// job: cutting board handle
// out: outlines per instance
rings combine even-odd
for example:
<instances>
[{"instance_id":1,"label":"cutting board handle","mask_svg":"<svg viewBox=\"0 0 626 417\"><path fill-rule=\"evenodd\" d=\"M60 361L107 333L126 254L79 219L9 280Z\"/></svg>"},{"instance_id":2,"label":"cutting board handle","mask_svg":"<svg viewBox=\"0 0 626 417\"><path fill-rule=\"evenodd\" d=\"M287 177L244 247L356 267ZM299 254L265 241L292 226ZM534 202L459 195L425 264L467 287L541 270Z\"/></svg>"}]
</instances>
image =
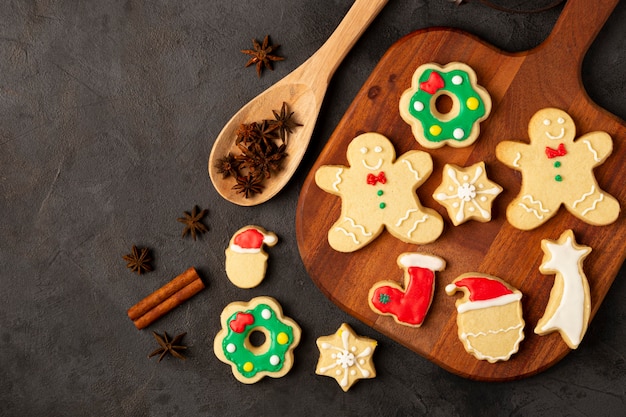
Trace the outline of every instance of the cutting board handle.
<instances>
[{"instance_id":1,"label":"cutting board handle","mask_svg":"<svg viewBox=\"0 0 626 417\"><path fill-rule=\"evenodd\" d=\"M582 62L585 54L610 15L619 2L619 0L598 0L594 1L586 0L568 0L551 33L546 40L543 45L544 52L552 54L556 48L560 54L565 53L578 62Z\"/></svg>"}]
</instances>

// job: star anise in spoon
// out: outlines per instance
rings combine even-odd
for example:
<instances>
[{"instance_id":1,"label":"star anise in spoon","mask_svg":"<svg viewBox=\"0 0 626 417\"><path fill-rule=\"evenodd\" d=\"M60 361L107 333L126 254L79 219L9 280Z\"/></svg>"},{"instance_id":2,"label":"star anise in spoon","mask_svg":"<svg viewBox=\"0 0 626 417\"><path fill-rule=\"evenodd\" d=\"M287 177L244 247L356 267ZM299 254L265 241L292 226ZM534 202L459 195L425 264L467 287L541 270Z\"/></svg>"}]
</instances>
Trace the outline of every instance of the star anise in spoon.
<instances>
[{"instance_id":1,"label":"star anise in spoon","mask_svg":"<svg viewBox=\"0 0 626 417\"><path fill-rule=\"evenodd\" d=\"M272 61L279 61L284 60L284 57L271 54L281 45L269 45L269 35L266 35L261 45L256 39L252 39L254 50L241 50L241 52L251 56L245 67L256 64L256 70L258 77L260 77L263 69L266 68L273 70Z\"/></svg>"},{"instance_id":2,"label":"star anise in spoon","mask_svg":"<svg viewBox=\"0 0 626 417\"><path fill-rule=\"evenodd\" d=\"M152 271L152 267L149 263L153 260L149 255L149 248L143 248L140 250L133 244L130 254L124 255L123 258L127 263L126 267L140 275L144 272L148 272Z\"/></svg>"},{"instance_id":3,"label":"star anise in spoon","mask_svg":"<svg viewBox=\"0 0 626 417\"><path fill-rule=\"evenodd\" d=\"M221 174L223 179L230 177L230 176L235 177L237 176L238 169L240 162L236 157L229 152L226 156L218 159L215 165L219 174Z\"/></svg>"},{"instance_id":4,"label":"star anise in spoon","mask_svg":"<svg viewBox=\"0 0 626 417\"><path fill-rule=\"evenodd\" d=\"M160 362L168 353L173 356L179 359L185 360L186 359L179 351L185 350L188 348L180 343L182 339L186 334L186 332L180 334L176 336L170 341L168 336L165 331L162 336L156 333L157 332L152 332L153 335L160 347L148 355L148 358L158 355L160 355L157 362Z\"/></svg>"},{"instance_id":5,"label":"star anise in spoon","mask_svg":"<svg viewBox=\"0 0 626 417\"><path fill-rule=\"evenodd\" d=\"M251 173L246 176L241 176L237 177L237 182L232 188L239 193L244 195L245 198L248 198L257 194L262 193L263 189L264 188L262 184L263 178L253 173Z\"/></svg>"},{"instance_id":6,"label":"star anise in spoon","mask_svg":"<svg viewBox=\"0 0 626 417\"><path fill-rule=\"evenodd\" d=\"M195 241L197 236L198 235L208 231L207 227L201 222L202 219L205 215L209 211L205 209L200 211L197 205L192 209L191 213L187 212L184 212L184 217L177 218L177 221L186 225L182 233L183 239L189 232Z\"/></svg>"},{"instance_id":7,"label":"star anise in spoon","mask_svg":"<svg viewBox=\"0 0 626 417\"><path fill-rule=\"evenodd\" d=\"M272 110L275 120L271 121L271 124L275 126L278 130L279 136L284 144L287 140L288 134L292 133L294 128L302 126L302 124L296 122L293 118L294 112L289 112L288 107L286 102L283 102L282 107L279 114L276 110Z\"/></svg>"}]
</instances>

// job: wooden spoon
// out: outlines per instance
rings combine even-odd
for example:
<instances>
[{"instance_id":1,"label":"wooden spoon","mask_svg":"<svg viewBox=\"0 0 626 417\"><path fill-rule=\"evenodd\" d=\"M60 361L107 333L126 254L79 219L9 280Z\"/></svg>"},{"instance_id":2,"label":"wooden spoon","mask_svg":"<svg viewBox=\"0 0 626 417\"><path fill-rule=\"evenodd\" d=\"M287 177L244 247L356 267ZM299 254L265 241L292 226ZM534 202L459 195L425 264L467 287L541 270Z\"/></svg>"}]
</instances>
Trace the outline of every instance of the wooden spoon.
<instances>
[{"instance_id":1,"label":"wooden spoon","mask_svg":"<svg viewBox=\"0 0 626 417\"><path fill-rule=\"evenodd\" d=\"M228 201L243 206L251 206L261 204L275 195L285 186L296 170L304 155L309 143L329 81L342 60L360 36L389 0L356 0L342 21L330 37L315 54L287 76L254 98L238 111L223 128L214 143L208 162L208 169L211 180L218 193ZM272 110L280 110L283 102L287 103L290 112L294 112L294 119L303 126L296 128L289 137L286 150L288 154L282 170L262 183L265 187L262 193L247 198L233 190L234 178L222 178L215 165L218 160L233 151L236 135L236 131L241 124L272 118Z\"/></svg>"}]
</instances>

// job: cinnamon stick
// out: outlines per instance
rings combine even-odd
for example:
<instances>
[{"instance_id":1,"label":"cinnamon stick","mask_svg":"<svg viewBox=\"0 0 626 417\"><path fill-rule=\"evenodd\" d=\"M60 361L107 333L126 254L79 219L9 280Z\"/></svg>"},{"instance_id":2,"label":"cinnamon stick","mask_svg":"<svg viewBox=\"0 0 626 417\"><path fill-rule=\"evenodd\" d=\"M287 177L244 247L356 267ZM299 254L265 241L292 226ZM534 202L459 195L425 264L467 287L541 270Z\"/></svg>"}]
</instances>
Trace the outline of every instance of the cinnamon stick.
<instances>
[{"instance_id":1,"label":"cinnamon stick","mask_svg":"<svg viewBox=\"0 0 626 417\"><path fill-rule=\"evenodd\" d=\"M197 273L196 269L192 267L187 270L162 287L140 301L128 310L128 315L138 329L144 328L174 308L178 306L204 288L204 284Z\"/></svg>"}]
</instances>

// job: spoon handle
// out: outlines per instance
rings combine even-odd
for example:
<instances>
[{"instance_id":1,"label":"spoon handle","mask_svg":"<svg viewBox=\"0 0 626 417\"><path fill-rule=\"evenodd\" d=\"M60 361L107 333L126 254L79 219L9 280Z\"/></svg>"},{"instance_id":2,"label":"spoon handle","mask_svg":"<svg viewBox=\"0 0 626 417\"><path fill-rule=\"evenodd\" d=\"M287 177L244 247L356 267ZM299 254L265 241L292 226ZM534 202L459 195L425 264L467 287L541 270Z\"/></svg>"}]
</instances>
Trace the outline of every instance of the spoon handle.
<instances>
[{"instance_id":1,"label":"spoon handle","mask_svg":"<svg viewBox=\"0 0 626 417\"><path fill-rule=\"evenodd\" d=\"M349 51L354 45L358 39L384 6L388 3L388 0L356 0L341 22L325 43L320 48L303 66L309 76L323 84L322 92L324 91L332 76ZM319 83L315 82L310 85L315 88Z\"/></svg>"}]
</instances>

